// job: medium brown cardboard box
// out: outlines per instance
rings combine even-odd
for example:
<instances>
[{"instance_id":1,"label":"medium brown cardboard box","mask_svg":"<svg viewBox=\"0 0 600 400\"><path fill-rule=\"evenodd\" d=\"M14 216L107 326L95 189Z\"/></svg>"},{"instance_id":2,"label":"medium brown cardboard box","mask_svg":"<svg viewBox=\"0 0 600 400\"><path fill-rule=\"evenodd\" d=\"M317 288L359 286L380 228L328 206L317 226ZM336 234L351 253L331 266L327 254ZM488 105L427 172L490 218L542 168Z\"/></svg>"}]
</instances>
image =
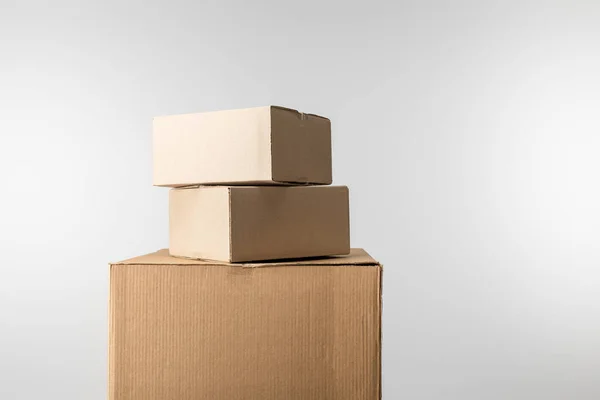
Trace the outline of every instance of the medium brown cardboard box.
<instances>
[{"instance_id":1,"label":"medium brown cardboard box","mask_svg":"<svg viewBox=\"0 0 600 400\"><path fill-rule=\"evenodd\" d=\"M175 256L235 262L338 255L348 254L350 249L349 228L348 187L342 186L203 186L195 188L170 189L169 207L170 211L170 254Z\"/></svg>"},{"instance_id":2,"label":"medium brown cardboard box","mask_svg":"<svg viewBox=\"0 0 600 400\"><path fill-rule=\"evenodd\" d=\"M168 257L167 250L112 264L110 270L109 400L374 400L380 398L381 266L362 250L354 248L349 256L309 260L239 265Z\"/></svg>"},{"instance_id":3,"label":"medium brown cardboard box","mask_svg":"<svg viewBox=\"0 0 600 400\"><path fill-rule=\"evenodd\" d=\"M154 118L153 133L154 186L186 186L200 184L276 184L299 183L328 184L332 183L331 140L330 121L326 118L281 107L269 106L254 108L158 117Z\"/></svg>"}]
</instances>

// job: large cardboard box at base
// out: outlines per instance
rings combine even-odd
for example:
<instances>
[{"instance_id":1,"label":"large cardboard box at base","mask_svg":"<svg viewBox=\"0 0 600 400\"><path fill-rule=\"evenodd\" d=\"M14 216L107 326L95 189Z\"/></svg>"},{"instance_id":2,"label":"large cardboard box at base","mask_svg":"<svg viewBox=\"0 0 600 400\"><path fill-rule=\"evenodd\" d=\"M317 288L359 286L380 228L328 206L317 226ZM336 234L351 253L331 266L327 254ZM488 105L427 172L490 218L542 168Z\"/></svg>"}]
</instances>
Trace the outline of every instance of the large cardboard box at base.
<instances>
[{"instance_id":1,"label":"large cardboard box at base","mask_svg":"<svg viewBox=\"0 0 600 400\"><path fill-rule=\"evenodd\" d=\"M169 198L170 254L175 256L235 262L323 256L348 254L350 250L348 188L344 186L203 186L195 188L185 188L171 189Z\"/></svg>"},{"instance_id":2,"label":"large cardboard box at base","mask_svg":"<svg viewBox=\"0 0 600 400\"><path fill-rule=\"evenodd\" d=\"M198 184L278 184L295 183L328 184L332 183L331 130L329 119L276 106L157 117L153 121L154 186L186 186Z\"/></svg>"},{"instance_id":3,"label":"large cardboard box at base","mask_svg":"<svg viewBox=\"0 0 600 400\"><path fill-rule=\"evenodd\" d=\"M312 260L239 265L169 257L166 250L110 265L110 276L109 400L375 400L380 398L381 266L362 250L354 249L349 256Z\"/></svg>"}]
</instances>

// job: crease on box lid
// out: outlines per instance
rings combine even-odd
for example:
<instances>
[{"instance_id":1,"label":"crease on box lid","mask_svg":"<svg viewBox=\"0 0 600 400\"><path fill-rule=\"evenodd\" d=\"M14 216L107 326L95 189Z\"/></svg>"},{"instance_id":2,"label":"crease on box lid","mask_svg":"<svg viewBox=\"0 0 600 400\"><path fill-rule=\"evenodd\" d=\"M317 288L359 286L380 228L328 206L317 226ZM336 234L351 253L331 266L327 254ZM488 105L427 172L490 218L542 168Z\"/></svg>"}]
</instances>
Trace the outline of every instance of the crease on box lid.
<instances>
[{"instance_id":1,"label":"crease on box lid","mask_svg":"<svg viewBox=\"0 0 600 400\"><path fill-rule=\"evenodd\" d=\"M305 259L283 260L278 260L270 262L263 261L240 263L232 263L217 261L190 259L170 256L167 248L153 253L117 262L111 263L111 265L140 265L144 264L149 265L204 265L227 266L251 268L302 265L320 265L324 266L333 265L351 265L380 266L380 264L374 259L363 249L353 248L349 255L342 256L320 257L316 257Z\"/></svg>"}]
</instances>

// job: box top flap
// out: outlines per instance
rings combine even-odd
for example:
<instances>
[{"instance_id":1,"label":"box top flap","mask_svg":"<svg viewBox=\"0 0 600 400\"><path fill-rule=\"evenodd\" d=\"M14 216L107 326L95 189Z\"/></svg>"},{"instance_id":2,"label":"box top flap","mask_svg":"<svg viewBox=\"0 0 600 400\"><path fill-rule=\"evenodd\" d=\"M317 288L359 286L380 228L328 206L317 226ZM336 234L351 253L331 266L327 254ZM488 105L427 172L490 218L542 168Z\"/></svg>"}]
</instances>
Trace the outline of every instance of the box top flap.
<instances>
[{"instance_id":1,"label":"box top flap","mask_svg":"<svg viewBox=\"0 0 600 400\"><path fill-rule=\"evenodd\" d=\"M316 114L309 113L305 113L298 111L298 110L286 107L274 105L269 106L272 108L288 111L295 113L302 119L306 119L306 117L314 117L319 118L324 120L328 120L330 119Z\"/></svg>"},{"instance_id":2,"label":"box top flap","mask_svg":"<svg viewBox=\"0 0 600 400\"><path fill-rule=\"evenodd\" d=\"M293 265L370 265L377 266L380 264L374 259L373 259L364 249L351 249L350 254L345 256L338 256L300 259L252 262L246 263L230 263L218 261L189 259L169 256L168 249L163 249L153 253L117 262L110 264L115 265L149 264L158 265L219 265L245 267L269 267Z\"/></svg>"}]
</instances>

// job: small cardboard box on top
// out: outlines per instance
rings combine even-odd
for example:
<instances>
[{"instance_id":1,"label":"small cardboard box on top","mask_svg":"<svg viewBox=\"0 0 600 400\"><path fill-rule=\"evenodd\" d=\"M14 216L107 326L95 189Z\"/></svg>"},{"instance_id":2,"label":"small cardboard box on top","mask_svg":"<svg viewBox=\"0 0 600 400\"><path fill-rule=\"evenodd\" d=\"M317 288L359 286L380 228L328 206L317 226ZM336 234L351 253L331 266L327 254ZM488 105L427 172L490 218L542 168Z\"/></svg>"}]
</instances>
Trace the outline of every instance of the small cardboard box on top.
<instances>
[{"instance_id":1,"label":"small cardboard box on top","mask_svg":"<svg viewBox=\"0 0 600 400\"><path fill-rule=\"evenodd\" d=\"M331 127L329 119L315 115L301 113L295 110L274 106L157 117L153 120L153 185L175 187L202 184L232 185L237 184L255 185L274 184L332 184Z\"/></svg>"},{"instance_id":2,"label":"small cardboard box on top","mask_svg":"<svg viewBox=\"0 0 600 400\"><path fill-rule=\"evenodd\" d=\"M169 207L170 242L169 247L171 255L181 257L236 262L312 257L349 254L350 249L348 188L344 186L203 186L195 188L179 188L170 190Z\"/></svg>"},{"instance_id":3,"label":"small cardboard box on top","mask_svg":"<svg viewBox=\"0 0 600 400\"><path fill-rule=\"evenodd\" d=\"M167 250L112 264L110 276L109 400L239 400L243 399L278 400L352 400L379 399L381 395L381 283L382 267L363 250L353 249L349 256L287 262L267 262L251 264L233 264L169 257Z\"/></svg>"}]
</instances>

